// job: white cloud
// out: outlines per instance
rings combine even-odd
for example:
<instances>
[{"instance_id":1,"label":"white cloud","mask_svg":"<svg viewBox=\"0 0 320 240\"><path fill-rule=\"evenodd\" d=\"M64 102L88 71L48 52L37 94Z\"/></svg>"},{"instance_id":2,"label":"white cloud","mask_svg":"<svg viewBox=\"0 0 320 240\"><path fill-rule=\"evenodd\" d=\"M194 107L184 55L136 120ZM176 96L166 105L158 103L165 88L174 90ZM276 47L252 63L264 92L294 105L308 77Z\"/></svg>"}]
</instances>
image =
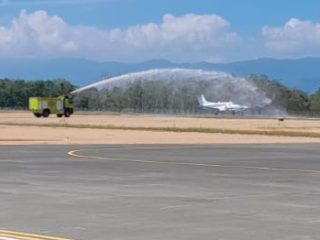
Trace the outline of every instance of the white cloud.
<instances>
[{"instance_id":1,"label":"white cloud","mask_svg":"<svg viewBox=\"0 0 320 240\"><path fill-rule=\"evenodd\" d=\"M176 17L167 13L163 18L163 22L160 24L150 23L145 25L137 26L124 30L115 30L118 36L117 40L129 46L145 48L148 47L169 47L167 48L175 47L169 50L174 50L174 48L187 45L188 49L192 48L201 49L216 49L232 43L237 40L237 34L225 31L229 27L229 23L219 16L213 15L202 15L188 14L181 17Z\"/></svg>"},{"instance_id":2,"label":"white cloud","mask_svg":"<svg viewBox=\"0 0 320 240\"><path fill-rule=\"evenodd\" d=\"M296 18L292 18L281 27L264 27L262 30L262 34L265 39L265 46L275 54L287 56L292 56L296 57L318 55L320 54L320 23L316 23L309 21L303 21Z\"/></svg>"},{"instance_id":3,"label":"white cloud","mask_svg":"<svg viewBox=\"0 0 320 240\"><path fill-rule=\"evenodd\" d=\"M162 23L148 23L143 25L133 26L126 29L122 29L118 28L106 30L88 26L73 26L68 24L61 18L57 16L52 16L44 11L39 11L32 13L21 11L20 16L12 21L10 26L0 26L0 56L5 57L9 56L16 57L41 57L72 56L83 57L102 60L114 60L133 61L154 58L167 58L173 60L180 60L185 61L211 59L220 59L224 53L228 52L238 43L240 38L236 33L229 31L229 23L221 17L216 15L203 15L189 14L179 17L168 14L164 15Z\"/></svg>"},{"instance_id":4,"label":"white cloud","mask_svg":"<svg viewBox=\"0 0 320 240\"><path fill-rule=\"evenodd\" d=\"M0 55L29 56L39 56L56 53L71 52L77 48L70 35L69 27L65 24L61 18L55 16L51 17L44 11L39 11L29 15L26 11L22 11L19 17L13 21L9 28L4 27L0 27L0 48L1 46Z\"/></svg>"}]
</instances>

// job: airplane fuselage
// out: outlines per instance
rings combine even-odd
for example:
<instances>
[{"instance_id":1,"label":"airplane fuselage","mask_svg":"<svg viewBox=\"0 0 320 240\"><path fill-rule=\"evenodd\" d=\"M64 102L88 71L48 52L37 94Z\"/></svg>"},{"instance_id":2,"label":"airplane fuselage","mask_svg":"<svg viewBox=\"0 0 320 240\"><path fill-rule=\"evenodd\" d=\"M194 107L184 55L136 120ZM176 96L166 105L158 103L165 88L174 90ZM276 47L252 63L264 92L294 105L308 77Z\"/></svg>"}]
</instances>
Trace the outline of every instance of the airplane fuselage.
<instances>
[{"instance_id":1,"label":"airplane fuselage","mask_svg":"<svg viewBox=\"0 0 320 240\"><path fill-rule=\"evenodd\" d=\"M201 95L198 99L199 103L201 108L215 110L215 111L224 112L241 112L247 110L248 108L247 106L236 104L230 101L231 102L209 102L205 99L204 95Z\"/></svg>"}]
</instances>

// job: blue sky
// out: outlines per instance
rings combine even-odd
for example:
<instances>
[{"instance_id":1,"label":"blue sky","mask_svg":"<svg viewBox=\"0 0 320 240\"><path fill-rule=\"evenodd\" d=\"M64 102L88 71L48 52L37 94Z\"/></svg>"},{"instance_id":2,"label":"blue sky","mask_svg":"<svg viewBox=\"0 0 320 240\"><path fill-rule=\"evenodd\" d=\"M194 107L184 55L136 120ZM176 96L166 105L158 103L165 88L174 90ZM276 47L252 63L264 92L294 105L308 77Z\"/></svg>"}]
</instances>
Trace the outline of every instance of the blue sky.
<instances>
[{"instance_id":1,"label":"blue sky","mask_svg":"<svg viewBox=\"0 0 320 240\"><path fill-rule=\"evenodd\" d=\"M196 61L226 62L264 57L286 58L313 57L320 56L320 15L318 11L320 7L320 1L312 0L305 1L295 0L271 0L267 1L253 0L152 0L44 0L0 0L0 57L28 57L39 58L62 57L79 57L102 61L123 61L130 62L161 58L179 62Z\"/></svg>"}]
</instances>

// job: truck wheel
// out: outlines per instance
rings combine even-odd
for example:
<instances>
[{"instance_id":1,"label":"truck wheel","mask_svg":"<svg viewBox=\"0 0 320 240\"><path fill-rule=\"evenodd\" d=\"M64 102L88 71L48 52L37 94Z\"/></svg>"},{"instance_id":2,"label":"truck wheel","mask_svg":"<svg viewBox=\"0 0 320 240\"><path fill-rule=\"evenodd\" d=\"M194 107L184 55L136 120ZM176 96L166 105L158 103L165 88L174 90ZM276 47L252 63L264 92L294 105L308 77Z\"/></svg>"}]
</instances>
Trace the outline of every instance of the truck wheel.
<instances>
[{"instance_id":1,"label":"truck wheel","mask_svg":"<svg viewBox=\"0 0 320 240\"><path fill-rule=\"evenodd\" d=\"M34 113L34 116L38 118L39 118L43 115L40 113Z\"/></svg>"},{"instance_id":2,"label":"truck wheel","mask_svg":"<svg viewBox=\"0 0 320 240\"><path fill-rule=\"evenodd\" d=\"M51 112L47 109L46 108L43 112L43 114L42 114L44 118L45 118L49 117L50 113Z\"/></svg>"},{"instance_id":3,"label":"truck wheel","mask_svg":"<svg viewBox=\"0 0 320 240\"><path fill-rule=\"evenodd\" d=\"M70 115L70 110L69 109L65 109L64 114L65 117L70 117L71 113Z\"/></svg>"},{"instance_id":4,"label":"truck wheel","mask_svg":"<svg viewBox=\"0 0 320 240\"><path fill-rule=\"evenodd\" d=\"M64 115L62 114L57 114L57 117L60 118Z\"/></svg>"}]
</instances>

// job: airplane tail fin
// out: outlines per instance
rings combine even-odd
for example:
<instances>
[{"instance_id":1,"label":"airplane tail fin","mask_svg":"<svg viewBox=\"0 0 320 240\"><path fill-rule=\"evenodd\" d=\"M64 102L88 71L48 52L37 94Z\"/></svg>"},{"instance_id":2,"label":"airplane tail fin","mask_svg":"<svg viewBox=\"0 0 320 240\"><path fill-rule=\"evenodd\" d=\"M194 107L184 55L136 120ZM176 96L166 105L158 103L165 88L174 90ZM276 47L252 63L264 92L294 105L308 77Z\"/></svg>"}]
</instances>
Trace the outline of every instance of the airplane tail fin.
<instances>
[{"instance_id":1,"label":"airplane tail fin","mask_svg":"<svg viewBox=\"0 0 320 240\"><path fill-rule=\"evenodd\" d=\"M198 101L201 106L206 104L207 102L207 100L206 100L204 95L203 94L197 97L198 99Z\"/></svg>"}]
</instances>

